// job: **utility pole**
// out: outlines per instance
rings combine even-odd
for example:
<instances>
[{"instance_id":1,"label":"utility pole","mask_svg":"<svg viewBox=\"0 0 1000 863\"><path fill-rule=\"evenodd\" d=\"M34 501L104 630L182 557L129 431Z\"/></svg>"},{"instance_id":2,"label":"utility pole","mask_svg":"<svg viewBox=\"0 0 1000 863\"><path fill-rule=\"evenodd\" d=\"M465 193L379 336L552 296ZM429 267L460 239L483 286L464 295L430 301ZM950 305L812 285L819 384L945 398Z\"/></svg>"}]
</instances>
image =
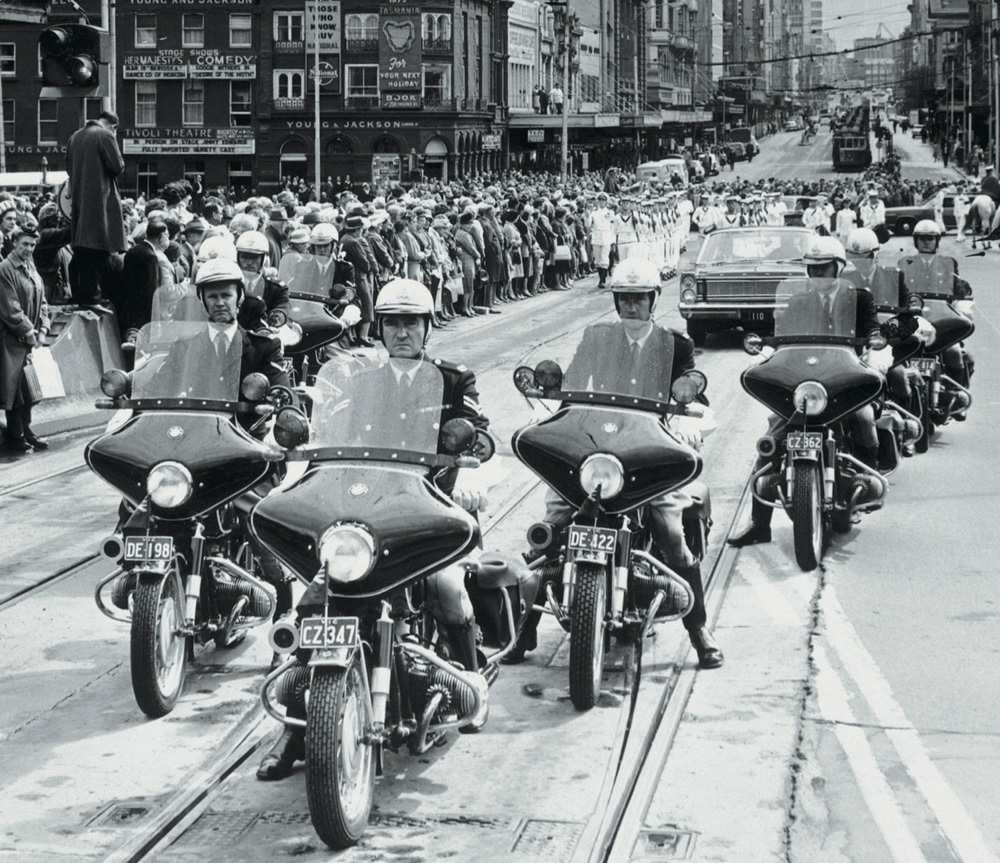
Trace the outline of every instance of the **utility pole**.
<instances>
[{"instance_id":1,"label":"utility pole","mask_svg":"<svg viewBox=\"0 0 1000 863\"><path fill-rule=\"evenodd\" d=\"M571 25L570 16L570 2L566 0L562 23L562 33L558 38L562 38L562 83L563 97L561 117L561 176L563 184L568 180L569 172L568 118L570 97L569 80Z\"/></svg>"},{"instance_id":2,"label":"utility pole","mask_svg":"<svg viewBox=\"0 0 1000 863\"><path fill-rule=\"evenodd\" d=\"M117 80L116 5L115 0L101 0L101 6L102 28L108 31L107 81L106 94L103 98L103 108L112 112L116 112Z\"/></svg>"},{"instance_id":3,"label":"utility pole","mask_svg":"<svg viewBox=\"0 0 1000 863\"><path fill-rule=\"evenodd\" d=\"M314 13L314 56L313 60L314 94L314 191L315 200L320 201L321 175L321 156L320 152L321 140L321 107L320 90L321 86L320 69L320 44L319 21L319 9L318 5L313 5Z\"/></svg>"},{"instance_id":4,"label":"utility pole","mask_svg":"<svg viewBox=\"0 0 1000 863\"><path fill-rule=\"evenodd\" d=\"M4 130L5 119L3 105L3 87L2 74L0 74L0 173L6 173L6 143Z\"/></svg>"}]
</instances>

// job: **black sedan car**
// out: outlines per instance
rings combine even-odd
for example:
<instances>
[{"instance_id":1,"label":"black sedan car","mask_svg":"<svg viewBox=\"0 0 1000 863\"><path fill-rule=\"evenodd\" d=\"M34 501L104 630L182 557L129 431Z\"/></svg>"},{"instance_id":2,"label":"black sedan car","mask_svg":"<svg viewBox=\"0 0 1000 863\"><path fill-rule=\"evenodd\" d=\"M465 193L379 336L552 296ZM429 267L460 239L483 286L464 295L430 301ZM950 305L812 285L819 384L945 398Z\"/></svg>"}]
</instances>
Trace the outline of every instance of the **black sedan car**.
<instances>
[{"instance_id":1,"label":"black sedan car","mask_svg":"<svg viewBox=\"0 0 1000 863\"><path fill-rule=\"evenodd\" d=\"M933 195L921 203L910 206L886 207L886 225L894 234L905 236L911 234L916 223L925 219L934 220L934 214ZM943 217L946 230L956 230L956 220L954 214L954 195L946 195L944 199Z\"/></svg>"}]
</instances>

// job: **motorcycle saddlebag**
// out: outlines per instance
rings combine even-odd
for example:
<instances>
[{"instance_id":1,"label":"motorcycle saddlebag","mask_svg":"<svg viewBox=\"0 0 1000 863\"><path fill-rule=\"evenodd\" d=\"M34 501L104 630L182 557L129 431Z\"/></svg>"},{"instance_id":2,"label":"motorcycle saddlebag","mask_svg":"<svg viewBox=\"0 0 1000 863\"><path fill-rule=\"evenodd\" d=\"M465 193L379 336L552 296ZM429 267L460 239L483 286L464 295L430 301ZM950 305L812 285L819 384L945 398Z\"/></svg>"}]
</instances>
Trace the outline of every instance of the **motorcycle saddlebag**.
<instances>
[{"instance_id":1,"label":"motorcycle saddlebag","mask_svg":"<svg viewBox=\"0 0 1000 863\"><path fill-rule=\"evenodd\" d=\"M535 600L539 582L537 573L519 561L494 553L483 553L478 564L472 563L467 565L465 584L473 606L476 621L481 631L484 646L500 650L516 638ZM509 598L517 631L512 633L504 601L505 595Z\"/></svg>"}]
</instances>

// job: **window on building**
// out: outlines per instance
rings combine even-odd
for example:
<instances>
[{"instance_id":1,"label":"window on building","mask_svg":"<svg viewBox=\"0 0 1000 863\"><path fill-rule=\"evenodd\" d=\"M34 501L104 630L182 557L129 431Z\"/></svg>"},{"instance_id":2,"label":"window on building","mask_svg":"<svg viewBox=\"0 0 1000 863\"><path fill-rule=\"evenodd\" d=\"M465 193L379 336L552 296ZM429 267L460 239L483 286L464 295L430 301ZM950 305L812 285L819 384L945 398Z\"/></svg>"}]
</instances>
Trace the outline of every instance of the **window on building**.
<instances>
[{"instance_id":1,"label":"window on building","mask_svg":"<svg viewBox=\"0 0 1000 863\"><path fill-rule=\"evenodd\" d=\"M153 196L159 189L157 163L154 161L140 161L137 166L137 191L148 198Z\"/></svg>"},{"instance_id":2,"label":"window on building","mask_svg":"<svg viewBox=\"0 0 1000 863\"><path fill-rule=\"evenodd\" d=\"M157 16L154 14L135 14L134 44L136 48L156 48L158 43L157 28Z\"/></svg>"},{"instance_id":3,"label":"window on building","mask_svg":"<svg viewBox=\"0 0 1000 863\"><path fill-rule=\"evenodd\" d=\"M274 42L303 42L304 16L303 12L283 11L274 13Z\"/></svg>"},{"instance_id":4,"label":"window on building","mask_svg":"<svg viewBox=\"0 0 1000 863\"><path fill-rule=\"evenodd\" d=\"M274 69L273 78L274 95L276 99L304 99L304 70Z\"/></svg>"},{"instance_id":5,"label":"window on building","mask_svg":"<svg viewBox=\"0 0 1000 863\"><path fill-rule=\"evenodd\" d=\"M155 81L136 81L135 86L135 126L140 127L155 127L157 123L157 85Z\"/></svg>"},{"instance_id":6,"label":"window on building","mask_svg":"<svg viewBox=\"0 0 1000 863\"><path fill-rule=\"evenodd\" d=\"M377 50L379 35L379 16L374 14L350 14L345 17L345 36L347 40L347 51L354 51Z\"/></svg>"},{"instance_id":7,"label":"window on building","mask_svg":"<svg viewBox=\"0 0 1000 863\"><path fill-rule=\"evenodd\" d=\"M425 105L430 106L441 105L451 99L451 64L423 64L423 100Z\"/></svg>"},{"instance_id":8,"label":"window on building","mask_svg":"<svg viewBox=\"0 0 1000 863\"><path fill-rule=\"evenodd\" d=\"M182 47L191 48L200 48L205 46L205 18L203 14L197 13L186 13L182 15Z\"/></svg>"},{"instance_id":9,"label":"window on building","mask_svg":"<svg viewBox=\"0 0 1000 863\"><path fill-rule=\"evenodd\" d=\"M248 48L252 47L252 14L232 13L229 16L229 46L232 48Z\"/></svg>"},{"instance_id":10,"label":"window on building","mask_svg":"<svg viewBox=\"0 0 1000 863\"><path fill-rule=\"evenodd\" d=\"M664 25L664 4L663 0L656 0L655 4L654 19L654 26L658 29L662 29Z\"/></svg>"},{"instance_id":11,"label":"window on building","mask_svg":"<svg viewBox=\"0 0 1000 863\"><path fill-rule=\"evenodd\" d=\"M252 187L253 175L253 165L252 161L246 160L230 160L228 163L228 181L230 186L238 187L242 186L248 188Z\"/></svg>"},{"instance_id":12,"label":"window on building","mask_svg":"<svg viewBox=\"0 0 1000 863\"><path fill-rule=\"evenodd\" d=\"M14 141L15 133L15 104L14 99L2 99L3 119L3 141L10 142Z\"/></svg>"},{"instance_id":13,"label":"window on building","mask_svg":"<svg viewBox=\"0 0 1000 863\"><path fill-rule=\"evenodd\" d=\"M252 82L232 81L230 85L230 126L235 127L247 127L251 126L252 106Z\"/></svg>"},{"instance_id":14,"label":"window on building","mask_svg":"<svg viewBox=\"0 0 1000 863\"><path fill-rule=\"evenodd\" d=\"M184 164L183 173L184 177L190 179L194 179L203 177L205 173L205 164L204 160L185 160Z\"/></svg>"},{"instance_id":15,"label":"window on building","mask_svg":"<svg viewBox=\"0 0 1000 863\"><path fill-rule=\"evenodd\" d=\"M38 144L58 144L58 99L38 99Z\"/></svg>"},{"instance_id":16,"label":"window on building","mask_svg":"<svg viewBox=\"0 0 1000 863\"><path fill-rule=\"evenodd\" d=\"M355 105L377 106L379 97L378 76L378 64L365 64L363 65L346 65L345 70L345 78L346 82L345 97L346 101Z\"/></svg>"},{"instance_id":17,"label":"window on building","mask_svg":"<svg viewBox=\"0 0 1000 863\"><path fill-rule=\"evenodd\" d=\"M185 80L183 87L182 110L182 123L186 126L204 126L204 114L205 86L203 80Z\"/></svg>"},{"instance_id":18,"label":"window on building","mask_svg":"<svg viewBox=\"0 0 1000 863\"><path fill-rule=\"evenodd\" d=\"M468 13L464 12L462 14L463 57L464 79L464 87L463 94L466 99L470 99L470 89L469 85L470 79L469 32L469 28Z\"/></svg>"},{"instance_id":19,"label":"window on building","mask_svg":"<svg viewBox=\"0 0 1000 863\"><path fill-rule=\"evenodd\" d=\"M0 75L11 78L15 77L16 71L16 47L15 43L6 43L0 43Z\"/></svg>"},{"instance_id":20,"label":"window on building","mask_svg":"<svg viewBox=\"0 0 1000 863\"><path fill-rule=\"evenodd\" d=\"M483 82L482 78L483 64L483 16L476 16L475 49L475 58L474 79L475 91L477 100L482 101L483 97Z\"/></svg>"},{"instance_id":21,"label":"window on building","mask_svg":"<svg viewBox=\"0 0 1000 863\"><path fill-rule=\"evenodd\" d=\"M101 98L83 98L83 117L84 123L97 119L103 110L103 102Z\"/></svg>"}]
</instances>

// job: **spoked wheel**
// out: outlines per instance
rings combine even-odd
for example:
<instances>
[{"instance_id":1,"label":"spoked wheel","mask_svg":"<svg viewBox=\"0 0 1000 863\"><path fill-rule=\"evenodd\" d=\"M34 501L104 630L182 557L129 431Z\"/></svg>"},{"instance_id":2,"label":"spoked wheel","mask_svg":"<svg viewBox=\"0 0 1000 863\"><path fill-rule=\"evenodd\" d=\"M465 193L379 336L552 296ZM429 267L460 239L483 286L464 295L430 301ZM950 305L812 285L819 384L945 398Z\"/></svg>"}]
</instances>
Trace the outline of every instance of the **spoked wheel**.
<instances>
[{"instance_id":1,"label":"spoked wheel","mask_svg":"<svg viewBox=\"0 0 1000 863\"><path fill-rule=\"evenodd\" d=\"M928 451L931 439L934 432L934 425L930 416L929 405L929 397L928 386L922 381L916 388L917 397L919 400L920 406L919 417L921 421L922 428L921 435L915 443L915 451L922 454Z\"/></svg>"},{"instance_id":2,"label":"spoked wheel","mask_svg":"<svg viewBox=\"0 0 1000 863\"><path fill-rule=\"evenodd\" d=\"M133 593L130 663L132 687L137 704L146 715L152 718L162 717L172 710L183 687L185 672L185 636L180 633L184 620L184 593L173 569L162 578L141 577Z\"/></svg>"},{"instance_id":3,"label":"spoked wheel","mask_svg":"<svg viewBox=\"0 0 1000 863\"><path fill-rule=\"evenodd\" d=\"M793 536L796 561L803 571L811 571L817 567L822 557L824 532L822 498L820 480L820 469L818 464L801 464L795 466L792 503Z\"/></svg>"},{"instance_id":4,"label":"spoked wheel","mask_svg":"<svg viewBox=\"0 0 1000 863\"><path fill-rule=\"evenodd\" d=\"M605 647L606 576L604 568L595 564L578 563L576 567L576 574L572 600L571 616L569 686L571 700L577 710L588 710L596 704L601 688Z\"/></svg>"},{"instance_id":5,"label":"spoked wheel","mask_svg":"<svg viewBox=\"0 0 1000 863\"><path fill-rule=\"evenodd\" d=\"M367 739L372 716L360 663L357 656L349 669L317 668L310 684L306 736L306 778L308 803L313 826L320 838L331 848L342 849L355 845L361 838L367 826L373 802L376 762L373 744Z\"/></svg>"}]
</instances>

